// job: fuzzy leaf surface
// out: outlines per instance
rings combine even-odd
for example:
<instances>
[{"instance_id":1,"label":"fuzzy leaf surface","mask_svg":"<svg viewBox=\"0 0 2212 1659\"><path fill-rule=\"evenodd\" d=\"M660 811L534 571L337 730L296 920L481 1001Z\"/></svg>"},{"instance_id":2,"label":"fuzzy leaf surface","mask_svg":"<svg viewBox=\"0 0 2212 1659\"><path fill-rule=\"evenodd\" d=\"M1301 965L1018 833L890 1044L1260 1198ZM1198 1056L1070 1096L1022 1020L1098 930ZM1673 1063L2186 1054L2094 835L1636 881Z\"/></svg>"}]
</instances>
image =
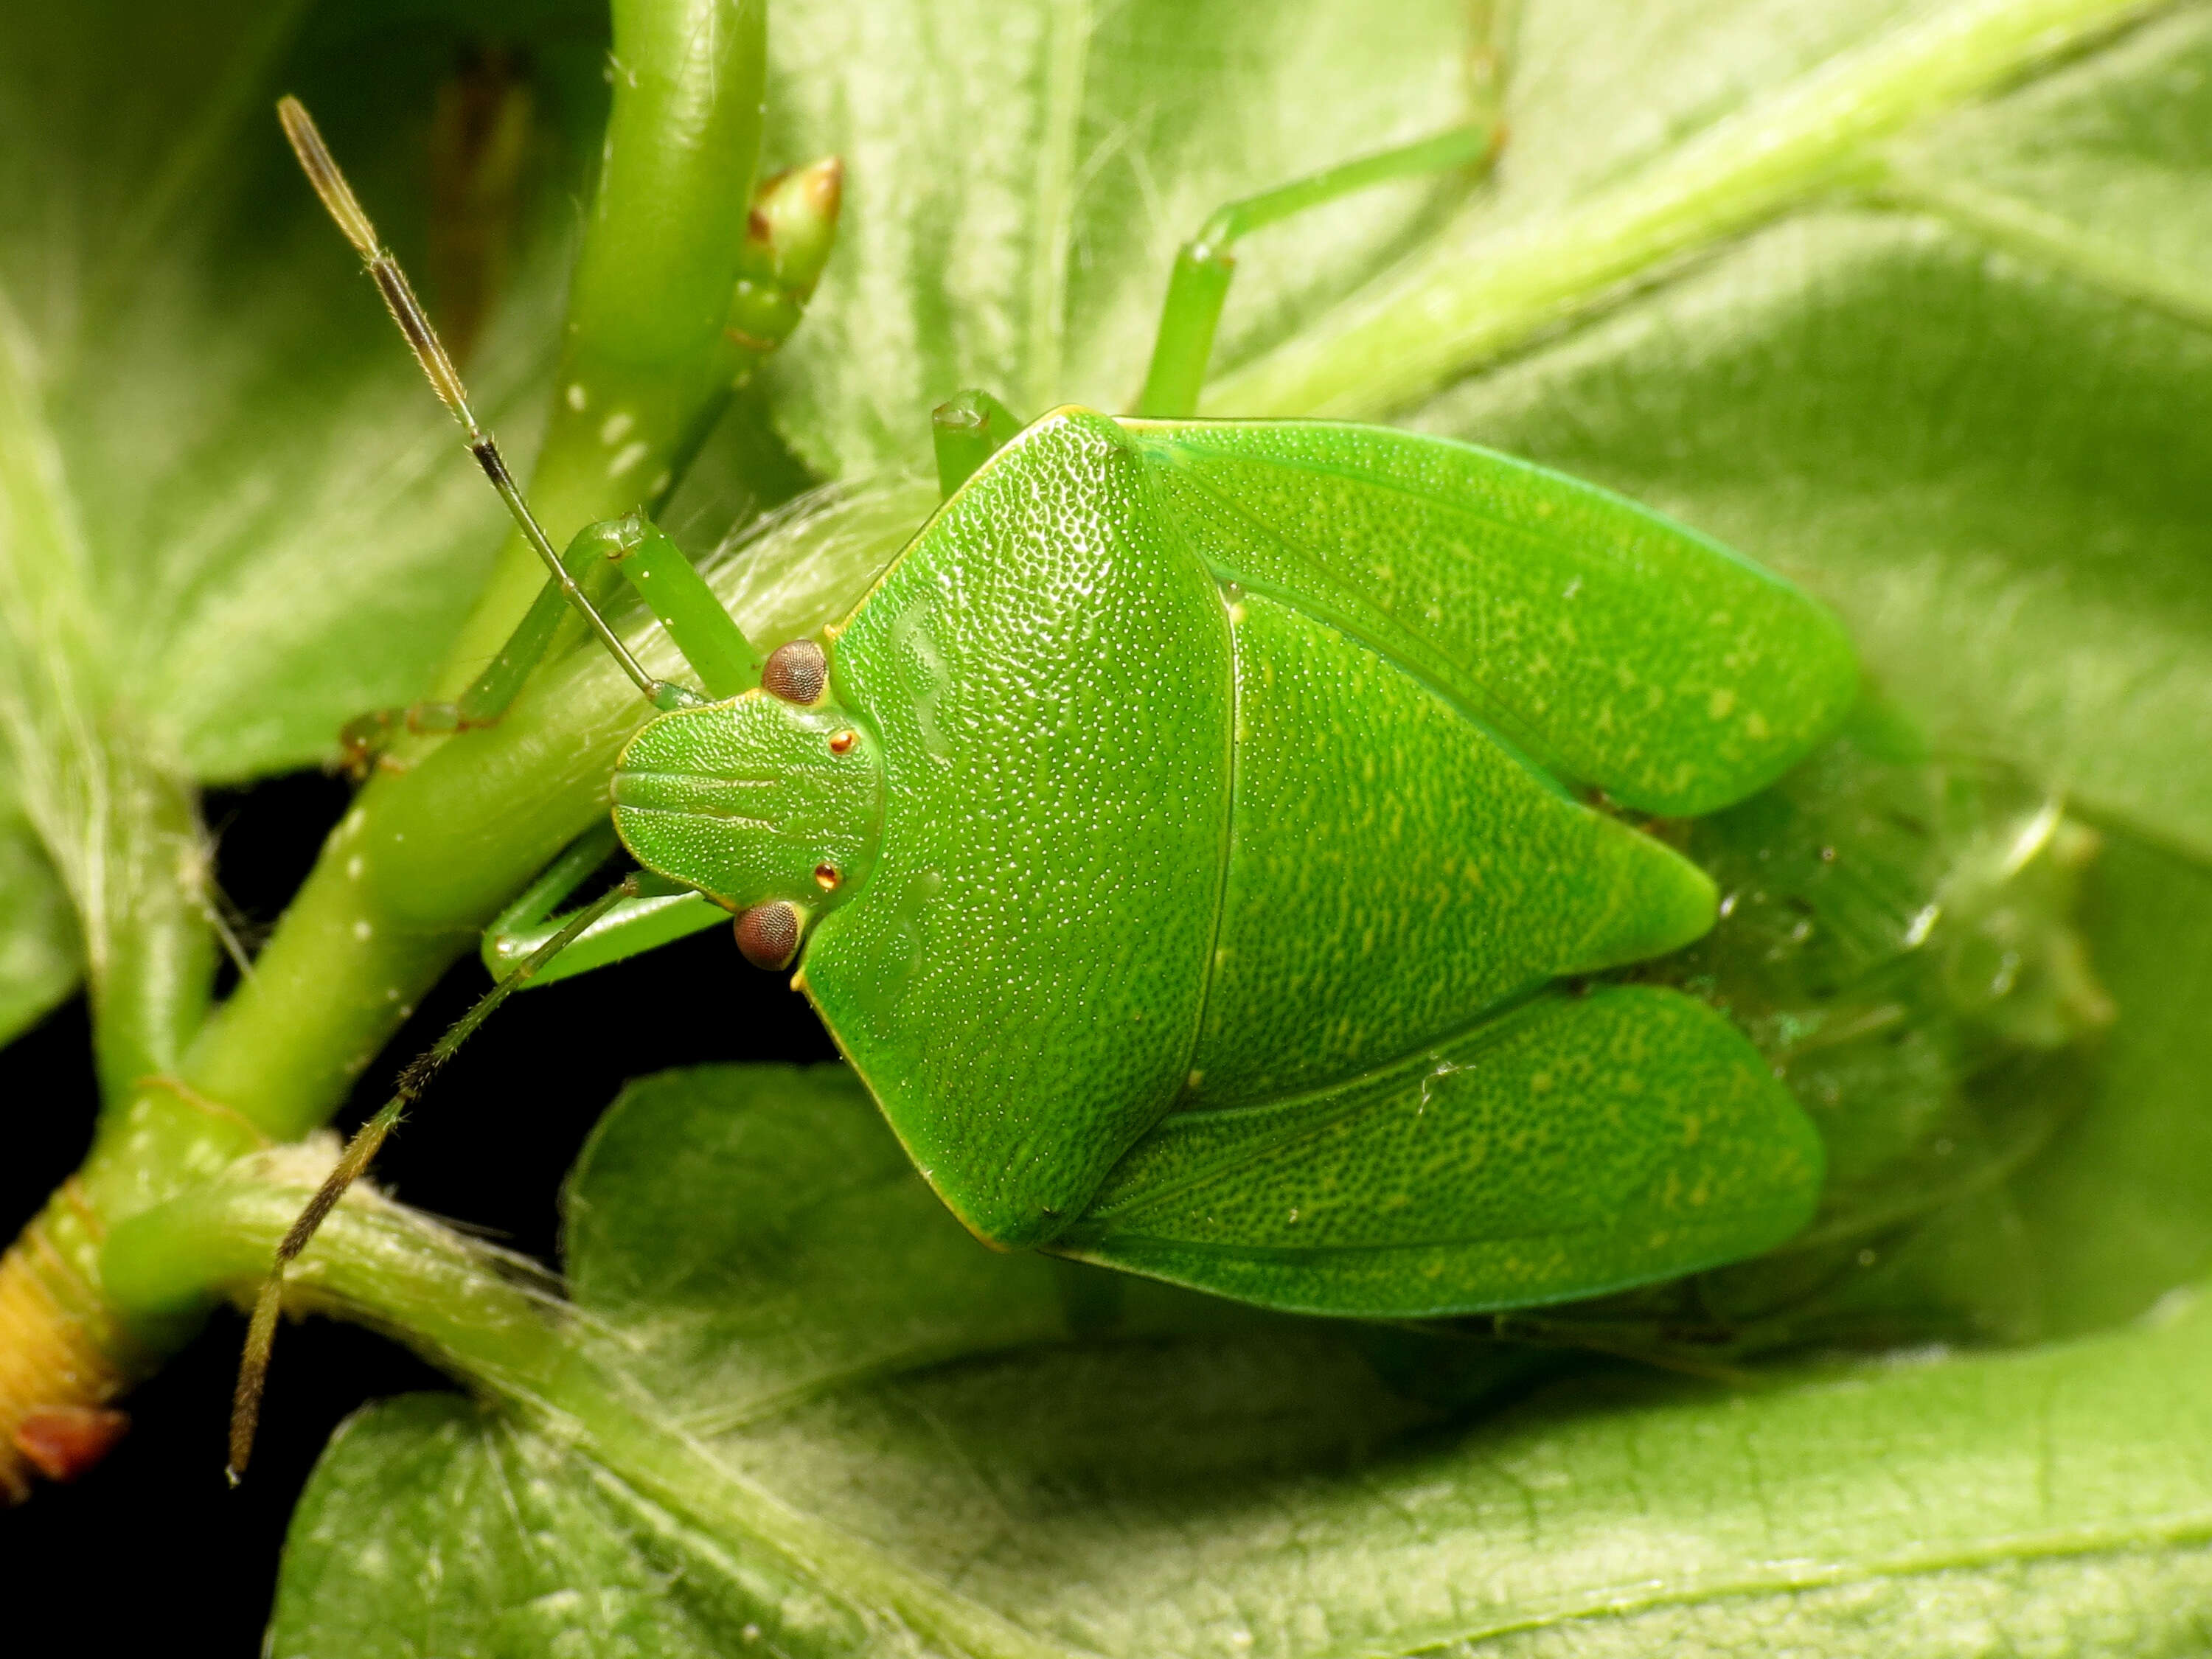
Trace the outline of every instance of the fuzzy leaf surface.
<instances>
[{"instance_id":1,"label":"fuzzy leaf surface","mask_svg":"<svg viewBox=\"0 0 2212 1659\"><path fill-rule=\"evenodd\" d=\"M2212 1425L2201 1401L2212 1322L2178 1291L2212 1269L2205 998L2212 988L2212 611L2204 580L2212 7L2105 7L2112 27L1883 129L1755 224L1727 224L1447 373L1340 353L1365 410L1524 453L1666 507L1799 579L1842 612L1885 688L1948 745L1989 751L2060 787L2109 833L2088 925L2119 1016L2081 1111L1966 1225L1912 1258L1932 1297L2003 1304L2045 1346L1770 1376L1753 1393L1588 1367L1506 1404L1485 1360L1453 1398L1341 1328L1266 1320L975 1248L936 1207L842 1076L706 1072L641 1088L611 1122L573 1188L571 1268L581 1308L621 1340L623 1373L693 1436L702 1477L751 1480L882 1561L1004 1621L1008 1650L1216 1654L2193 1650L2212 1614ZM163 33L122 3L12 15L0 28L0 291L28 436L0 468L58 478L85 554L80 588L109 683L195 777L235 781L319 759L345 718L419 690L491 553L497 517L264 118L280 84L313 102L387 233L416 264L428 94L463 35L520 37L538 52L544 138L514 287L471 371L486 413L520 451L548 360L575 153L595 114L601 24L568 8L203 9ZM1222 200L1464 118L1480 42L1462 5L1160 3L840 4L778 11L771 161L842 153L851 171L844 242L805 330L767 378L776 425L814 467L859 477L919 459L931 403L981 383L1032 413L1070 397L1117 409L1132 396L1171 250ZM337 1440L296 1522L274 1652L889 1652L930 1646L851 1582L792 1575L758 1534L521 1414L420 1398L373 1410ZM1887 42L1987 5L1528 0L1506 48L1512 145L1494 182L1400 185L1252 240L1218 358L1247 387L1285 352L1322 354L1364 291L1440 292L1516 254L1540 265L1604 192ZM28 945L0 1031L65 984L76 946L42 859L0 857L0 924Z\"/></svg>"},{"instance_id":2,"label":"fuzzy leaf surface","mask_svg":"<svg viewBox=\"0 0 2212 1659\"><path fill-rule=\"evenodd\" d=\"M289 88L314 106L373 214L418 272L428 260L432 102L454 53L488 19L392 9L342 15L301 5L222 7L165 31L143 27L143 5L18 10L3 27L0 196L17 204L0 235L0 281L85 553L84 588L114 697L128 700L196 777L234 781L326 759L348 718L416 695L481 579L501 514L469 467L343 244L298 175L273 118L275 94ZM532 21L542 59L510 284L470 372L487 419L528 453L530 410L550 347L580 139L600 109L591 87L599 24L586 11L550 7Z\"/></svg>"},{"instance_id":3,"label":"fuzzy leaf surface","mask_svg":"<svg viewBox=\"0 0 2212 1659\"><path fill-rule=\"evenodd\" d=\"M723 1066L665 1075L634 1088L606 1121L571 1184L569 1265L580 1306L689 1444L700 1492L733 1476L832 1526L860 1551L1001 1618L1007 1634L968 1650L1118 1655L1713 1652L1985 1652L1992 1641L2045 1651L2183 1653L2199 1639L2212 1581L2212 1418L2197 1382L2212 1352L2212 1304L2178 1297L2154 1321L2033 1350L1780 1373L1755 1390L1589 1366L1477 1413L1442 1411L1386 1385L1348 1327L1231 1315L1145 1291L1115 1306L1113 1281L1056 1288L1048 1263L985 1254L934 1204L848 1073ZM934 1650L846 1583L797 1579L709 1502L649 1493L599 1447L457 1399L416 1395L370 1409L340 1433L295 1520L273 1653L730 1652L762 1640L792 1654Z\"/></svg>"}]
</instances>

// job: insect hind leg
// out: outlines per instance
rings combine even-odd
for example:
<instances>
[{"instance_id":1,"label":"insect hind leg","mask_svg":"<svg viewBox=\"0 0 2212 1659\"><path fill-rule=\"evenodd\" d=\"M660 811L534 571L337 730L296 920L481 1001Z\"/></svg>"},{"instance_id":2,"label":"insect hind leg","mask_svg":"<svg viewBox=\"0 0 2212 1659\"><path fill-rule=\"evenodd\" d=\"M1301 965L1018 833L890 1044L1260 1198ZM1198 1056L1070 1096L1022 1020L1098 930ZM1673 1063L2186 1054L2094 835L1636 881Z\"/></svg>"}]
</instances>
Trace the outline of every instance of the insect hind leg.
<instances>
[{"instance_id":1,"label":"insect hind leg","mask_svg":"<svg viewBox=\"0 0 2212 1659\"><path fill-rule=\"evenodd\" d=\"M1233 246L1245 234L1381 184L1487 164L1494 158L1504 127L1493 118L1453 129L1421 141L1353 161L1220 208L1176 256L1146 378L1133 413L1145 418L1188 418L1194 414L1235 265Z\"/></svg>"},{"instance_id":2,"label":"insect hind leg","mask_svg":"<svg viewBox=\"0 0 2212 1659\"><path fill-rule=\"evenodd\" d=\"M932 412L933 443L942 498L949 498L1000 447L1027 424L988 392L971 387L938 406Z\"/></svg>"}]
</instances>

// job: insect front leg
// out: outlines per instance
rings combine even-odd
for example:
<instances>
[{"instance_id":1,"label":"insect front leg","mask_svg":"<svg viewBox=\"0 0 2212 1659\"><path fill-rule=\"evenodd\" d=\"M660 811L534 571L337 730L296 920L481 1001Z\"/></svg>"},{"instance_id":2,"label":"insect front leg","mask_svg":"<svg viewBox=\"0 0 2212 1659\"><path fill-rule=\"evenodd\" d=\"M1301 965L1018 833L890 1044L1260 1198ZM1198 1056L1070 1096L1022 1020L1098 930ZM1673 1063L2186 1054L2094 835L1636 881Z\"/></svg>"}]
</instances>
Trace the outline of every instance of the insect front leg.
<instances>
[{"instance_id":1,"label":"insect front leg","mask_svg":"<svg viewBox=\"0 0 2212 1659\"><path fill-rule=\"evenodd\" d=\"M526 985L544 985L629 957L732 921L729 913L697 893L644 875L631 878L640 890L633 896L620 896L556 956L544 961ZM485 930L481 955L488 971L501 978L517 971L572 926L575 913L559 914L560 908L619 848L611 822L600 823L579 838Z\"/></svg>"},{"instance_id":2,"label":"insect front leg","mask_svg":"<svg viewBox=\"0 0 2212 1659\"><path fill-rule=\"evenodd\" d=\"M569 605L563 584L550 578L523 619L488 666L456 701L422 701L402 708L377 710L350 721L341 730L342 763L348 774L361 781L400 734L456 733L496 724L550 647ZM574 539L561 562L572 583L584 580L604 550L604 542L592 537L593 526Z\"/></svg>"},{"instance_id":3,"label":"insect front leg","mask_svg":"<svg viewBox=\"0 0 2212 1659\"><path fill-rule=\"evenodd\" d=\"M727 698L758 683L761 659L675 544L649 521L634 514L588 526L573 538L560 561L565 580L550 577L529 611L483 674L454 702L422 702L401 710L380 710L349 723L342 733L343 765L360 779L399 732L450 734L490 726L503 715L532 672L545 659L578 592L604 564L612 562L646 599L714 700Z\"/></svg>"},{"instance_id":4,"label":"insect front leg","mask_svg":"<svg viewBox=\"0 0 2212 1659\"><path fill-rule=\"evenodd\" d=\"M1377 185L1488 163L1494 156L1503 126L1491 119L1341 165L1221 208L1178 252L1144 386L1134 412L1142 417L1186 418L1196 413L1201 388L1234 268L1233 246L1243 235Z\"/></svg>"},{"instance_id":5,"label":"insect front leg","mask_svg":"<svg viewBox=\"0 0 2212 1659\"><path fill-rule=\"evenodd\" d=\"M948 499L976 470L1027 423L987 391L969 388L936 407L932 412L933 440L941 496Z\"/></svg>"}]
</instances>

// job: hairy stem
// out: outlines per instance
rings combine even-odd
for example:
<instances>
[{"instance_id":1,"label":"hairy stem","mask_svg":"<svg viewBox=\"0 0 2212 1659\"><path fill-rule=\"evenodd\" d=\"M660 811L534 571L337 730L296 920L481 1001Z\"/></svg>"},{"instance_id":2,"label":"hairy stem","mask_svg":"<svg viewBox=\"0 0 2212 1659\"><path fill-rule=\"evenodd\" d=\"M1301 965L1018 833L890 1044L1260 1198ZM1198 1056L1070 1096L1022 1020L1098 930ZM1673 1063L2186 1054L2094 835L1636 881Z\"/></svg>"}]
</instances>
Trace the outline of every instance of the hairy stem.
<instances>
[{"instance_id":1,"label":"hairy stem","mask_svg":"<svg viewBox=\"0 0 2212 1659\"><path fill-rule=\"evenodd\" d=\"M665 1410L625 1374L619 1347L562 1303L527 1264L495 1254L364 1189L336 1207L287 1284L289 1306L338 1315L392 1333L466 1383L495 1395L641 1496L696 1523L712 1536L738 1542L851 1608L861 1632L885 1610L939 1648L981 1659L1065 1659L1065 1650L1030 1636L995 1614L793 1505L726 1466L709 1446L671 1424ZM136 1218L116 1232L103 1257L103 1273L118 1292L140 1308L188 1314L216 1286L249 1295L327 1163L320 1153L286 1147Z\"/></svg>"}]
</instances>

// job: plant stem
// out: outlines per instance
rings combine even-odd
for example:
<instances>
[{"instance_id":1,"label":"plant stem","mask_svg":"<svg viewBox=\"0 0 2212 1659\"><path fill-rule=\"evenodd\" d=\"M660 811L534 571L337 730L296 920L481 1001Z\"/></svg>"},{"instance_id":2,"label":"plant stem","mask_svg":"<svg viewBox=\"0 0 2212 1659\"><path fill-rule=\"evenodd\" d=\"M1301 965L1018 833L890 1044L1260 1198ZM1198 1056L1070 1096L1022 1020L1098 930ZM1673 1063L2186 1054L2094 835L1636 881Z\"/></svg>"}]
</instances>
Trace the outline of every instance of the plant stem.
<instances>
[{"instance_id":1,"label":"plant stem","mask_svg":"<svg viewBox=\"0 0 2212 1659\"><path fill-rule=\"evenodd\" d=\"M289 1139L325 1120L419 999L512 894L599 809L615 747L644 712L630 697L580 738L570 708L541 701L493 742L436 750L412 771L373 782L334 836L253 974L212 1021L205 1018L215 957L204 894L204 845L190 786L144 744L106 683L89 558L39 404L23 331L0 310L0 615L17 637L0 655L0 722L20 761L26 805L70 888L83 927L105 1107L93 1154L0 1262L0 1337L13 1357L0 1380L0 1498L21 1494L12 1438L26 1410L106 1400L188 1335L192 1322L118 1305L100 1279L98 1254L108 1229L211 1176L270 1138ZM556 526L623 511L647 496L716 386L708 383L746 243L765 76L765 0L615 0L616 85L607 155L572 295L554 422L538 474ZM497 577L449 659L448 679L467 680L527 606L536 584Z\"/></svg>"},{"instance_id":2,"label":"plant stem","mask_svg":"<svg viewBox=\"0 0 2212 1659\"><path fill-rule=\"evenodd\" d=\"M571 287L550 420L531 482L532 507L557 547L588 523L645 507L660 496L698 411L727 391L721 343L725 322L745 258L749 216L762 140L768 0L613 0L613 93L600 179ZM532 600L545 573L519 534L508 538L477 608L461 631L434 696L455 695L496 651Z\"/></svg>"},{"instance_id":3,"label":"plant stem","mask_svg":"<svg viewBox=\"0 0 2212 1659\"><path fill-rule=\"evenodd\" d=\"M152 1298L104 1276L102 1251L112 1229L221 1176L240 1157L314 1127L342 1101L353 1076L405 1016L410 1001L474 936L424 919L526 878L567 837L604 812L606 777L621 742L650 712L600 653L578 653L541 678L501 725L442 748L386 791L386 817L343 823L252 977L222 1010L183 1068L193 1083L164 1079L130 1091L106 1114L91 1155L0 1261L0 1437L37 1406L103 1403L149 1370L196 1330L205 1304L167 1290ZM805 636L847 611L934 503L934 489L915 480L840 496L792 520L709 578L744 626L769 640ZM675 666L675 653L658 635L632 635L632 645L657 672ZM0 1439L0 1503L27 1490Z\"/></svg>"},{"instance_id":4,"label":"plant stem","mask_svg":"<svg viewBox=\"0 0 2212 1659\"><path fill-rule=\"evenodd\" d=\"M370 1192L358 1189L334 1211L287 1281L294 1310L332 1312L392 1333L465 1382L490 1393L636 1492L721 1539L738 1540L851 1609L866 1652L869 1626L885 1609L936 1647L981 1659L1066 1659L1066 1650L1039 1639L762 1488L729 1468L708 1445L671 1425L665 1409L625 1373L618 1351L535 1279L528 1265L497 1255ZM327 1160L313 1152L286 1147L202 1185L118 1228L102 1259L103 1275L119 1297L140 1308L188 1317L217 1285L249 1297L264 1273L275 1245L313 1189Z\"/></svg>"},{"instance_id":5,"label":"plant stem","mask_svg":"<svg viewBox=\"0 0 2212 1659\"><path fill-rule=\"evenodd\" d=\"M1577 206L1493 233L1477 220L1350 299L1289 343L1217 381L1202 404L1206 416L1372 417L1407 405L1549 328L1664 271L1686 257L1753 228L1839 181L1864 161L1869 148L1913 123L1990 93L2039 64L2161 10L2170 0L1966 0L1886 33L1738 111Z\"/></svg>"},{"instance_id":6,"label":"plant stem","mask_svg":"<svg viewBox=\"0 0 2212 1659\"><path fill-rule=\"evenodd\" d=\"M187 1080L278 1139L292 1139L325 1121L428 988L468 948L482 926L600 809L605 776L622 738L649 711L625 696L616 708L537 701L514 712L496 732L421 750L410 770L377 775L331 837L247 983L203 1037L185 1068ZM617 515L653 492L700 406L718 392L709 374L745 246L765 75L765 0L618 0L614 8L614 90L604 167L574 282L549 434L536 471L536 510L559 542L590 520ZM448 659L444 690L467 681L528 609L544 574L517 538Z\"/></svg>"}]
</instances>

